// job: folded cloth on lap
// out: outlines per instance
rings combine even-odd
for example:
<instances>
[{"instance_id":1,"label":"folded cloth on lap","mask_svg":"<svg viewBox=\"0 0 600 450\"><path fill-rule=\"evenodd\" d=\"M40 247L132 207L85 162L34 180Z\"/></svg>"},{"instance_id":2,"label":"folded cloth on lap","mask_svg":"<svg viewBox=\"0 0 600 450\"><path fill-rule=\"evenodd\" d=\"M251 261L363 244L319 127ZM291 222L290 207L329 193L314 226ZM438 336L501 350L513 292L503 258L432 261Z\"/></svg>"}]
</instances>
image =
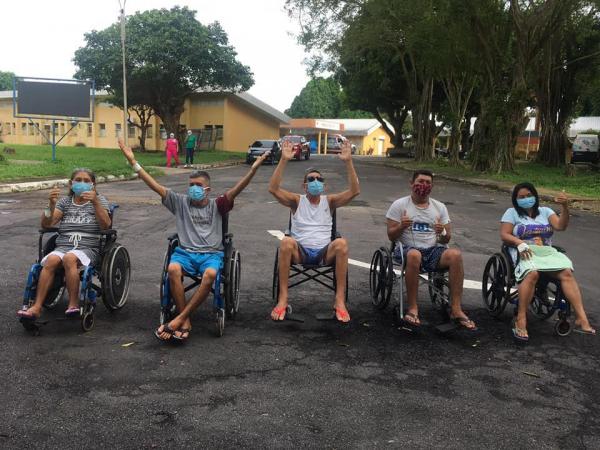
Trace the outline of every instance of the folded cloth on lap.
<instances>
[{"instance_id":1,"label":"folded cloth on lap","mask_svg":"<svg viewBox=\"0 0 600 450\"><path fill-rule=\"evenodd\" d=\"M531 271L537 271L541 272L556 271L567 269L573 270L573 265L570 259L564 254L559 252L554 248L550 246L528 245L533 257L529 259L524 259L522 256L515 270L515 277L518 283Z\"/></svg>"}]
</instances>

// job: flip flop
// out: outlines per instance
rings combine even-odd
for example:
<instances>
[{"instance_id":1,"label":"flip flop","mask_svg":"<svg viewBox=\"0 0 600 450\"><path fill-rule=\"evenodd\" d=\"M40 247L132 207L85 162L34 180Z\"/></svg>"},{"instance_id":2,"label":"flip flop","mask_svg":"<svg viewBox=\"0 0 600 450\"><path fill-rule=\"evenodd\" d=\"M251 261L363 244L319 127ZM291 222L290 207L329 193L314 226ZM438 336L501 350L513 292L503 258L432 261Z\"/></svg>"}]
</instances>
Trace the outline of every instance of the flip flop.
<instances>
[{"instance_id":1,"label":"flip flop","mask_svg":"<svg viewBox=\"0 0 600 450\"><path fill-rule=\"evenodd\" d=\"M17 310L17 315L20 319L27 320L37 320L38 318L38 316L36 316L32 313L27 310L19 310L18 312Z\"/></svg>"},{"instance_id":2,"label":"flip flop","mask_svg":"<svg viewBox=\"0 0 600 450\"><path fill-rule=\"evenodd\" d=\"M273 307L272 313L274 312L277 314L278 318L279 319L274 319L271 314L271 319L274 321L281 321L285 320L285 315L287 311L287 307L281 307L279 308L275 307L274 309ZM283 313L283 318L282 316Z\"/></svg>"},{"instance_id":3,"label":"flip flop","mask_svg":"<svg viewBox=\"0 0 600 450\"><path fill-rule=\"evenodd\" d=\"M451 316L450 321L460 328L462 328L466 330L467 331L473 332L478 330L477 326L475 324L472 320L467 317L456 317L452 318ZM474 324L472 328L466 325L470 323Z\"/></svg>"},{"instance_id":4,"label":"flip flop","mask_svg":"<svg viewBox=\"0 0 600 450\"><path fill-rule=\"evenodd\" d=\"M65 310L65 316L68 318L75 318L80 316L80 308L78 307L76 308L69 308Z\"/></svg>"},{"instance_id":5,"label":"flip flop","mask_svg":"<svg viewBox=\"0 0 600 450\"><path fill-rule=\"evenodd\" d=\"M529 340L529 335L525 336L519 335L528 331L520 328L515 325L512 329L513 338L514 338L517 343L527 343Z\"/></svg>"},{"instance_id":6,"label":"flip flop","mask_svg":"<svg viewBox=\"0 0 600 450\"><path fill-rule=\"evenodd\" d=\"M172 337L174 339L182 342L187 340L188 339L189 339L191 328L180 328L180 329L173 332ZM180 334L182 335L178 336L175 334L178 330ZM184 335L182 334L187 333L187 336L185 337L182 336Z\"/></svg>"},{"instance_id":7,"label":"flip flop","mask_svg":"<svg viewBox=\"0 0 600 450\"><path fill-rule=\"evenodd\" d=\"M409 312L405 313L402 319L403 324L408 326L412 328L418 328L422 325L418 315L413 313ZM408 321L404 318L408 316L412 318L414 322Z\"/></svg>"},{"instance_id":8,"label":"flip flop","mask_svg":"<svg viewBox=\"0 0 600 450\"><path fill-rule=\"evenodd\" d=\"M582 328L578 327L573 329L574 332L582 334L595 336L596 335L596 331L595 329L587 330L583 330Z\"/></svg>"},{"instance_id":9,"label":"flip flop","mask_svg":"<svg viewBox=\"0 0 600 450\"><path fill-rule=\"evenodd\" d=\"M335 307L334 308L334 315L337 321L341 323L349 323L351 319L350 320L350 316L348 312ZM344 319L348 318L348 320L347 321L343 320L339 320L341 319L339 318ZM337 317L339 314L340 318Z\"/></svg>"},{"instance_id":10,"label":"flip flop","mask_svg":"<svg viewBox=\"0 0 600 450\"><path fill-rule=\"evenodd\" d=\"M171 340L173 337L176 330L174 330L167 324L159 326L155 331L154 334L156 338L163 342ZM166 333L170 336L164 339L159 336L162 334ZM159 331L161 326L163 327L162 331Z\"/></svg>"}]
</instances>

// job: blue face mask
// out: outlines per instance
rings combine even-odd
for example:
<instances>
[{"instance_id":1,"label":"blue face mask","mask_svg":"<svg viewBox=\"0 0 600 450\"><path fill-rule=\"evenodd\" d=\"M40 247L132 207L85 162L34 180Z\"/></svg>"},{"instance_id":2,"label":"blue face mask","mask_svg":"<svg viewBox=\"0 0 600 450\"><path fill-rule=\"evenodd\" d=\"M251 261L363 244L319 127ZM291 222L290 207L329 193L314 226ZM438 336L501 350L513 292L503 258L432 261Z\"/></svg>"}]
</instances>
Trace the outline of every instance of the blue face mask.
<instances>
[{"instance_id":1,"label":"blue face mask","mask_svg":"<svg viewBox=\"0 0 600 450\"><path fill-rule=\"evenodd\" d=\"M73 182L71 188L73 192L76 196L80 196L85 192L91 191L93 186L93 184L92 183L80 182Z\"/></svg>"},{"instance_id":2,"label":"blue face mask","mask_svg":"<svg viewBox=\"0 0 600 450\"><path fill-rule=\"evenodd\" d=\"M536 202L536 198L532 196L528 197L522 198L517 199L517 205L522 208L524 209L528 209L533 208Z\"/></svg>"},{"instance_id":3,"label":"blue face mask","mask_svg":"<svg viewBox=\"0 0 600 450\"><path fill-rule=\"evenodd\" d=\"M324 184L317 180L313 180L315 181L308 182L307 185L307 189L310 195L316 196L322 194L324 190Z\"/></svg>"},{"instance_id":4,"label":"blue face mask","mask_svg":"<svg viewBox=\"0 0 600 450\"><path fill-rule=\"evenodd\" d=\"M190 186L188 190L188 194L191 200L196 201L202 201L205 197L205 190L204 188L199 186L193 185L194 186Z\"/></svg>"}]
</instances>

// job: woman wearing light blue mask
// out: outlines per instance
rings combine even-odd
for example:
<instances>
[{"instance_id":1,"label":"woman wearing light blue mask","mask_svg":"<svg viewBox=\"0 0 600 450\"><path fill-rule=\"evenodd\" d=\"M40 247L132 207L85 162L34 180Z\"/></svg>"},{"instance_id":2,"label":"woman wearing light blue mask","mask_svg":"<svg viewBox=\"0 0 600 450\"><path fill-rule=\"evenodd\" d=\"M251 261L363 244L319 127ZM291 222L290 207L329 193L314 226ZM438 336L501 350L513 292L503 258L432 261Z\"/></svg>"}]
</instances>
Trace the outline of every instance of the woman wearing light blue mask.
<instances>
[{"instance_id":1,"label":"woman wearing light blue mask","mask_svg":"<svg viewBox=\"0 0 600 450\"><path fill-rule=\"evenodd\" d=\"M513 189L512 196L513 208L509 208L504 214L501 220L500 236L503 242L510 247L514 262L518 253L519 261L515 268L515 278L518 283L519 300L517 317L512 331L515 339L522 342L528 341L527 322L526 314L533 297L541 272L553 278L560 280L562 291L576 314L575 330L587 334L595 334L595 330L591 327L583 308L582 297L577 283L573 275L573 265L569 258L552 247L552 238L554 231L565 231L569 222L568 200L564 193L554 199L561 207L561 212L558 216L551 208L539 206L539 196L534 186L530 183L520 183Z\"/></svg>"},{"instance_id":2,"label":"woman wearing light blue mask","mask_svg":"<svg viewBox=\"0 0 600 450\"><path fill-rule=\"evenodd\" d=\"M41 314L42 306L49 289L53 282L56 271L63 267L65 274L65 282L69 298L68 306L65 312L67 317L79 316L79 267L97 264L99 257L100 231L110 228L109 204L103 196L96 193L95 186L96 177L90 169L80 168L72 172L69 183L69 195L60 198L60 189L56 187L50 191L48 207L44 211L41 222L41 228L59 227L55 249L44 257L41 262L43 267L37 287L34 305L27 309L18 311L17 315L24 319L36 320Z\"/></svg>"}]
</instances>

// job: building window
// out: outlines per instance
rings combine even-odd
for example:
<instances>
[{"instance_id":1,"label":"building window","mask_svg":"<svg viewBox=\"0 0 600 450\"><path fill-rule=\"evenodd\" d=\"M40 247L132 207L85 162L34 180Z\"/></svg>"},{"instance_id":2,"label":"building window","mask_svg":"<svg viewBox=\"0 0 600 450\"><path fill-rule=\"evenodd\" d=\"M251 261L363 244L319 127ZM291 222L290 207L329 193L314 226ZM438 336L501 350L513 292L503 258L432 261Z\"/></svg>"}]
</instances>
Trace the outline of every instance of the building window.
<instances>
[{"instance_id":1,"label":"building window","mask_svg":"<svg viewBox=\"0 0 600 450\"><path fill-rule=\"evenodd\" d=\"M223 138L223 125L215 125L216 135L216 140L222 140Z\"/></svg>"},{"instance_id":2,"label":"building window","mask_svg":"<svg viewBox=\"0 0 600 450\"><path fill-rule=\"evenodd\" d=\"M44 131L46 135L47 136L49 137L52 131L51 130L51 125L47 124L45 125L44 126Z\"/></svg>"},{"instance_id":3,"label":"building window","mask_svg":"<svg viewBox=\"0 0 600 450\"><path fill-rule=\"evenodd\" d=\"M106 126L104 123L100 123L98 126L98 136L101 137L106 137Z\"/></svg>"},{"instance_id":4,"label":"building window","mask_svg":"<svg viewBox=\"0 0 600 450\"><path fill-rule=\"evenodd\" d=\"M3 129L7 135L9 135L11 134L10 123L6 122L3 128Z\"/></svg>"},{"instance_id":5,"label":"building window","mask_svg":"<svg viewBox=\"0 0 600 450\"><path fill-rule=\"evenodd\" d=\"M129 124L128 127L128 138L135 138L136 136L136 127L133 125Z\"/></svg>"},{"instance_id":6,"label":"building window","mask_svg":"<svg viewBox=\"0 0 600 450\"><path fill-rule=\"evenodd\" d=\"M93 129L93 125L92 123L88 123L87 126L87 137L92 137Z\"/></svg>"},{"instance_id":7,"label":"building window","mask_svg":"<svg viewBox=\"0 0 600 450\"><path fill-rule=\"evenodd\" d=\"M30 123L29 126L29 135L31 136L35 136L33 135L37 134L37 129L35 124L34 123Z\"/></svg>"},{"instance_id":8,"label":"building window","mask_svg":"<svg viewBox=\"0 0 600 450\"><path fill-rule=\"evenodd\" d=\"M146 137L149 138L153 138L153 127L152 125L148 125L146 131Z\"/></svg>"},{"instance_id":9,"label":"building window","mask_svg":"<svg viewBox=\"0 0 600 450\"><path fill-rule=\"evenodd\" d=\"M28 134L27 131L27 123L21 123L21 134L24 136Z\"/></svg>"},{"instance_id":10,"label":"building window","mask_svg":"<svg viewBox=\"0 0 600 450\"><path fill-rule=\"evenodd\" d=\"M118 123L116 123L115 126L115 135L117 138L121 138L122 136L122 124Z\"/></svg>"},{"instance_id":11,"label":"building window","mask_svg":"<svg viewBox=\"0 0 600 450\"><path fill-rule=\"evenodd\" d=\"M11 127L12 134L15 135L16 135L16 124L17 123L13 122Z\"/></svg>"},{"instance_id":12,"label":"building window","mask_svg":"<svg viewBox=\"0 0 600 450\"><path fill-rule=\"evenodd\" d=\"M163 124L161 124L160 127L160 137L162 140L166 140L167 139L167 135L166 130Z\"/></svg>"},{"instance_id":13,"label":"building window","mask_svg":"<svg viewBox=\"0 0 600 450\"><path fill-rule=\"evenodd\" d=\"M65 123L61 122L60 125L60 134L61 136L65 134Z\"/></svg>"}]
</instances>

